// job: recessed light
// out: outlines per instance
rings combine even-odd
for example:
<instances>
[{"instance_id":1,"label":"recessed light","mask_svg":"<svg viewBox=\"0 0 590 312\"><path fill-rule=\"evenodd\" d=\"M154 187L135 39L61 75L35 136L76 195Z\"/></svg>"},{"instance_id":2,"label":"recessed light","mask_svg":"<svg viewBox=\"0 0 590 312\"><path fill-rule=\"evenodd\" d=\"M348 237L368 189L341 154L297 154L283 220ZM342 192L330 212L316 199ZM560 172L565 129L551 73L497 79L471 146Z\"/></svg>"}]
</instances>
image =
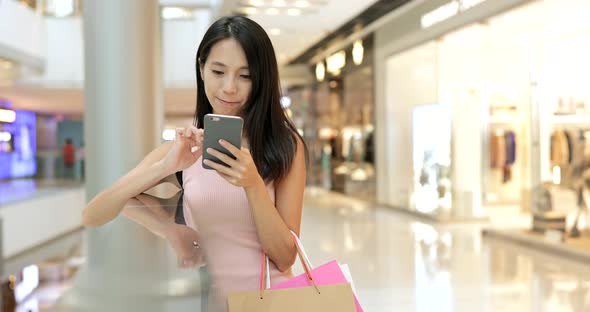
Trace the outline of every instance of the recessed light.
<instances>
[{"instance_id":1,"label":"recessed light","mask_svg":"<svg viewBox=\"0 0 590 312\"><path fill-rule=\"evenodd\" d=\"M262 0L251 0L249 1L250 5L258 7L263 6L264 6L265 2Z\"/></svg>"},{"instance_id":2,"label":"recessed light","mask_svg":"<svg viewBox=\"0 0 590 312\"><path fill-rule=\"evenodd\" d=\"M278 9L276 8L268 8L265 12L266 14L271 15L278 15L280 13Z\"/></svg>"},{"instance_id":3,"label":"recessed light","mask_svg":"<svg viewBox=\"0 0 590 312\"><path fill-rule=\"evenodd\" d=\"M257 8L251 7L245 7L241 8L242 13L246 14L247 15L254 15L258 13L258 12Z\"/></svg>"},{"instance_id":4,"label":"recessed light","mask_svg":"<svg viewBox=\"0 0 590 312\"><path fill-rule=\"evenodd\" d=\"M310 6L310 3L308 1L304 0L299 0L295 2L295 6L301 8L306 8Z\"/></svg>"},{"instance_id":5,"label":"recessed light","mask_svg":"<svg viewBox=\"0 0 590 312\"><path fill-rule=\"evenodd\" d=\"M288 9L287 14L291 16L297 16L301 15L301 11L300 9L292 8L290 9Z\"/></svg>"},{"instance_id":6,"label":"recessed light","mask_svg":"<svg viewBox=\"0 0 590 312\"><path fill-rule=\"evenodd\" d=\"M274 0L273 3L274 6L279 7L283 7L287 5L285 4L287 4L285 0Z\"/></svg>"},{"instance_id":7,"label":"recessed light","mask_svg":"<svg viewBox=\"0 0 590 312\"><path fill-rule=\"evenodd\" d=\"M165 19L184 19L192 17L192 12L189 10L185 8L177 7L166 7L162 9L162 18Z\"/></svg>"}]
</instances>

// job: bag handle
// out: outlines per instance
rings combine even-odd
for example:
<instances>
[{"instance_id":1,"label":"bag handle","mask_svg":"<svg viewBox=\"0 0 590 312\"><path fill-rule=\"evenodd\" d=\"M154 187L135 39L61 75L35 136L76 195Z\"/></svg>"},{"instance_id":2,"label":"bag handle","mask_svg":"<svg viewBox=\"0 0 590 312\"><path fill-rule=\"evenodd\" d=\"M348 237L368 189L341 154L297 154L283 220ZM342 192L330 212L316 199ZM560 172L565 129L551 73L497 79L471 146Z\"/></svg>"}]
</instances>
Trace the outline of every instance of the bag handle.
<instances>
[{"instance_id":1,"label":"bag handle","mask_svg":"<svg viewBox=\"0 0 590 312\"><path fill-rule=\"evenodd\" d=\"M292 236L294 241L299 259L305 271L306 275L308 279L312 284L318 293L321 294L316 284L311 272L313 268L303 248L299 239L295 233L291 231ZM260 277L260 298L263 299L264 290L270 288L270 279L269 258L263 250L262 255ZM266 287L264 284L264 279L266 282Z\"/></svg>"}]
</instances>

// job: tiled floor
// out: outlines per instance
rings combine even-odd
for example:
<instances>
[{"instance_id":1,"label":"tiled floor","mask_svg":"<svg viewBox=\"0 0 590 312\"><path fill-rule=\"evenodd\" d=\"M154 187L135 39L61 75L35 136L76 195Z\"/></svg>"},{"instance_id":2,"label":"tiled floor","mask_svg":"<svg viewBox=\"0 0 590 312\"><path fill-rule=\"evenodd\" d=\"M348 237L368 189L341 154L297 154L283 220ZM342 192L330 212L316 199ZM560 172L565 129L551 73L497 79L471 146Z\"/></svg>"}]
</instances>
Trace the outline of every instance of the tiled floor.
<instances>
[{"instance_id":1,"label":"tiled floor","mask_svg":"<svg viewBox=\"0 0 590 312\"><path fill-rule=\"evenodd\" d=\"M404 311L558 311L590 311L590 266L546 255L533 250L491 240L481 240L481 225L431 225L408 216L346 197L311 189L307 193L302 228L302 241L312 261L316 265L335 258L350 266L361 303L367 312ZM40 307L53 299L61 288L51 287L39 292L38 302Z\"/></svg>"}]
</instances>

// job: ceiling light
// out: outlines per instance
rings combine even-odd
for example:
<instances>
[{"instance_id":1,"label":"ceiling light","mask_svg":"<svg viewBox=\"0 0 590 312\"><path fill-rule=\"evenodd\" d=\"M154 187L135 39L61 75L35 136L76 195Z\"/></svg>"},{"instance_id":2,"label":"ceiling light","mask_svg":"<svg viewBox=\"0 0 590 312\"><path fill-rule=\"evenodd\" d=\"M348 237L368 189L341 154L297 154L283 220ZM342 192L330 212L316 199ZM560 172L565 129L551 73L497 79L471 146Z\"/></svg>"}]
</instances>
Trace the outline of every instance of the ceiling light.
<instances>
[{"instance_id":1,"label":"ceiling light","mask_svg":"<svg viewBox=\"0 0 590 312\"><path fill-rule=\"evenodd\" d=\"M12 138L12 134L10 132L2 131L0 133L0 142L10 142Z\"/></svg>"},{"instance_id":2,"label":"ceiling light","mask_svg":"<svg viewBox=\"0 0 590 312\"><path fill-rule=\"evenodd\" d=\"M278 9L276 8L269 8L264 12L268 15L278 15L280 13Z\"/></svg>"},{"instance_id":3,"label":"ceiling light","mask_svg":"<svg viewBox=\"0 0 590 312\"><path fill-rule=\"evenodd\" d=\"M258 12L257 8L251 7L245 7L241 8L242 13L246 14L247 15L254 15L258 13Z\"/></svg>"},{"instance_id":4,"label":"ceiling light","mask_svg":"<svg viewBox=\"0 0 590 312\"><path fill-rule=\"evenodd\" d=\"M310 3L308 1L304 0L299 0L295 2L295 6L299 8L306 8L310 6Z\"/></svg>"},{"instance_id":5,"label":"ceiling light","mask_svg":"<svg viewBox=\"0 0 590 312\"><path fill-rule=\"evenodd\" d=\"M290 107L292 103L291 98L288 96L282 96L280 99L281 106L285 109Z\"/></svg>"},{"instance_id":6,"label":"ceiling light","mask_svg":"<svg viewBox=\"0 0 590 312\"><path fill-rule=\"evenodd\" d=\"M281 34L281 30L277 28L272 28L274 29L270 29L269 31L271 35L276 36Z\"/></svg>"},{"instance_id":7,"label":"ceiling light","mask_svg":"<svg viewBox=\"0 0 590 312\"><path fill-rule=\"evenodd\" d=\"M282 7L286 6L286 1L284 0L274 0L273 3L274 6L278 7Z\"/></svg>"},{"instance_id":8,"label":"ceiling light","mask_svg":"<svg viewBox=\"0 0 590 312\"><path fill-rule=\"evenodd\" d=\"M0 122L8 123L12 123L15 121L16 117L16 112L12 110L2 109L0 109Z\"/></svg>"},{"instance_id":9,"label":"ceiling light","mask_svg":"<svg viewBox=\"0 0 590 312\"><path fill-rule=\"evenodd\" d=\"M184 8L176 7L164 7L162 10L162 18L165 19L184 19L189 18L192 16L192 12L189 10Z\"/></svg>"},{"instance_id":10,"label":"ceiling light","mask_svg":"<svg viewBox=\"0 0 590 312\"><path fill-rule=\"evenodd\" d=\"M321 82L322 81L325 79L325 67L323 62L319 62L316 66L316 70L315 71L317 80Z\"/></svg>"},{"instance_id":11,"label":"ceiling light","mask_svg":"<svg viewBox=\"0 0 590 312\"><path fill-rule=\"evenodd\" d=\"M363 45L361 40L358 40L354 42L352 51L353 61L355 65L359 65L361 64L363 60L364 50Z\"/></svg>"},{"instance_id":12,"label":"ceiling light","mask_svg":"<svg viewBox=\"0 0 590 312\"><path fill-rule=\"evenodd\" d=\"M290 9L288 9L287 14L291 16L297 16L301 15L301 11L300 9L292 8Z\"/></svg>"},{"instance_id":13,"label":"ceiling light","mask_svg":"<svg viewBox=\"0 0 590 312\"><path fill-rule=\"evenodd\" d=\"M327 57L326 61L327 67L327 71L332 74L337 75L339 74L341 69L346 65L346 54L344 50L335 53Z\"/></svg>"},{"instance_id":14,"label":"ceiling light","mask_svg":"<svg viewBox=\"0 0 590 312\"><path fill-rule=\"evenodd\" d=\"M60 0L54 2L55 8L55 16L58 17L64 17L72 15L74 12L74 1L72 0Z\"/></svg>"},{"instance_id":15,"label":"ceiling light","mask_svg":"<svg viewBox=\"0 0 590 312\"><path fill-rule=\"evenodd\" d=\"M262 0L251 0L249 1L250 5L258 7L266 5L264 4L266 3Z\"/></svg>"}]
</instances>

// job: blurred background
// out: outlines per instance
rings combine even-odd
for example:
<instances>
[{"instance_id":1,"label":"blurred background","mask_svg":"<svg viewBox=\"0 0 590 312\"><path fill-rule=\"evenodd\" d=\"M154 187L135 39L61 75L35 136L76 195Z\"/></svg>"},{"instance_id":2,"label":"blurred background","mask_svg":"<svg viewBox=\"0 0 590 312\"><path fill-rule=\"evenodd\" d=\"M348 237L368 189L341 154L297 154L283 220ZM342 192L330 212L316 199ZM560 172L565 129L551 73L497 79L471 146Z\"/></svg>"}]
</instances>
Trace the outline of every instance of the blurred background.
<instances>
[{"instance_id":1,"label":"blurred background","mask_svg":"<svg viewBox=\"0 0 590 312\"><path fill-rule=\"evenodd\" d=\"M224 15L247 15L265 28L273 43L279 64L282 93L281 104L309 146L310 157L301 239L314 259L327 261L335 258L350 265L359 299L367 311L590 311L590 141L590 25L588 0L63 0L0 0L0 266L2 311L116 311L148 311L144 306L118 302L127 289L157 311L196 311L206 285L203 270L180 270L176 265L173 247L131 219L120 218L104 228L87 230L81 226L81 212L88 200L139 162L152 148L175 137L174 128L192 125L195 108L195 54L201 39L210 24ZM134 280L149 271L157 288ZM160 193L169 198L175 191L164 188ZM93 293L117 285L112 292ZM147 250L159 254L151 259ZM113 306L100 306L111 299Z\"/></svg>"}]
</instances>

